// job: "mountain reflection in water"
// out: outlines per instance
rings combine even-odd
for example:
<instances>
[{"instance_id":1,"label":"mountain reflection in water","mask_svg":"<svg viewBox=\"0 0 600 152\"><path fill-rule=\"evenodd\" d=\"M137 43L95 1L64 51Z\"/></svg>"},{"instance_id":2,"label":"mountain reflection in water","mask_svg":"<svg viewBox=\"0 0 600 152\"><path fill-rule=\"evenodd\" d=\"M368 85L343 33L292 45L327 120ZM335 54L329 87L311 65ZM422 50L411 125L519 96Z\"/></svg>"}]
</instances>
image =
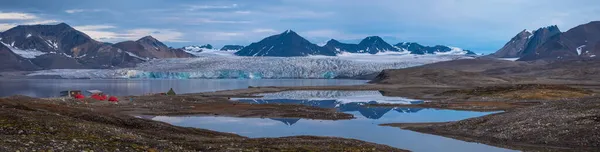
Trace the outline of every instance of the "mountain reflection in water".
<instances>
[{"instance_id":1,"label":"mountain reflection in water","mask_svg":"<svg viewBox=\"0 0 600 152\"><path fill-rule=\"evenodd\" d=\"M393 110L400 113L417 113L424 108L412 108L390 107L369 107L364 105L370 104L374 104L378 103L374 101L366 102L359 102L343 103L336 100L307 100L285 99L238 99L237 101L249 103L262 104L297 104L316 107L325 108L334 108L341 112L352 112L357 111L363 116L370 119L378 119L382 117L387 113ZM280 121L288 125L292 125L301 119L272 119L275 120Z\"/></svg>"}]
</instances>

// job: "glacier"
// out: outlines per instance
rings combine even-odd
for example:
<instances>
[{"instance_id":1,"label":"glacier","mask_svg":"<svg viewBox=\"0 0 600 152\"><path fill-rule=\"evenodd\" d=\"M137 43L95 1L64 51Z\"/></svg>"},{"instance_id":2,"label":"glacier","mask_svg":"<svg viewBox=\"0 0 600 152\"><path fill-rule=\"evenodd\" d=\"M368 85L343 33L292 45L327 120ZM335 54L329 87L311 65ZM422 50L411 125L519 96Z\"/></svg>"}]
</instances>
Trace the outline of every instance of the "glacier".
<instances>
[{"instance_id":1,"label":"glacier","mask_svg":"<svg viewBox=\"0 0 600 152\"><path fill-rule=\"evenodd\" d=\"M369 54L345 54L342 56L319 56L297 57L245 57L230 55L225 51L216 52L209 51L203 57L191 58L153 59L140 64L134 68L112 69L57 69L37 71L28 74L28 76L59 76L63 78L74 79L283 79L285 78L314 79L348 78L371 74L387 69L398 69L422 65L436 62L469 58L474 57L461 55L417 55L405 54L383 53L373 55Z\"/></svg>"},{"instance_id":2,"label":"glacier","mask_svg":"<svg viewBox=\"0 0 600 152\"><path fill-rule=\"evenodd\" d=\"M293 100L304 100L308 101L319 100L336 100L336 104L359 103L366 103L373 102L377 103L400 104L406 104L421 103L425 101L405 98L403 97L390 97L384 96L378 91L350 91L328 90L299 90L295 91L285 91L273 93L266 93L256 94L256 96L262 96L259 98L233 98L230 100L255 100L253 101L262 100L264 101L280 99Z\"/></svg>"}]
</instances>

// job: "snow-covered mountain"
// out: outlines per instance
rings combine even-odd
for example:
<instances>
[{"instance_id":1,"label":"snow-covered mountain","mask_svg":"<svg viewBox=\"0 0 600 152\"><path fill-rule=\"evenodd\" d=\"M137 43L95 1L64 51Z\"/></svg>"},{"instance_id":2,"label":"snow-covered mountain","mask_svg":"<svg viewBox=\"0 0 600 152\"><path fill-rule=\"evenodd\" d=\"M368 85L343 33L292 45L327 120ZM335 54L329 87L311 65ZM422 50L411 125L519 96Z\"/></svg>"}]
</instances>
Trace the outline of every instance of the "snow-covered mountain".
<instances>
[{"instance_id":1,"label":"snow-covered mountain","mask_svg":"<svg viewBox=\"0 0 600 152\"><path fill-rule=\"evenodd\" d=\"M421 55L426 54L441 54L470 55L475 55L475 53L468 50L466 50L456 47L452 47L441 45L436 45L432 47L430 46L424 46L420 44L412 42L402 42L395 45L394 46L400 50L410 52L410 54L417 54Z\"/></svg>"},{"instance_id":2,"label":"snow-covered mountain","mask_svg":"<svg viewBox=\"0 0 600 152\"><path fill-rule=\"evenodd\" d=\"M0 33L0 43L5 51L11 51L6 55L17 55L21 62L9 62L14 65L2 66L12 68L0 68L0 71L13 70L55 69L109 68L132 67L151 58L192 57L192 55L179 50L171 49L157 40L149 36L136 41L127 41L115 44L100 42L93 39L84 33L79 31L64 23L53 25L20 25ZM35 68L29 68L31 63Z\"/></svg>"},{"instance_id":3,"label":"snow-covered mountain","mask_svg":"<svg viewBox=\"0 0 600 152\"><path fill-rule=\"evenodd\" d=\"M381 38L377 36L371 36L364 39L358 44L353 44L343 43L333 39L327 42L325 46L323 46L324 48L332 51L336 53L336 54L355 53L362 53L375 54L389 52L399 52L399 50L386 42Z\"/></svg>"},{"instance_id":4,"label":"snow-covered mountain","mask_svg":"<svg viewBox=\"0 0 600 152\"><path fill-rule=\"evenodd\" d=\"M347 57L356 54L382 55L392 53L400 53L405 50L392 46L377 36L371 36L364 39L358 44L346 44L332 39L325 45L321 47L305 39L292 30L288 30L280 34L270 36L248 46L232 45L227 45L220 49L215 49L212 45L190 46L176 49L169 47L152 36L147 36L135 41L126 41L113 44L96 41L84 33L79 31L64 23L54 25L21 25L0 33L0 48L6 59L5 66L0 66L0 71L13 70L21 71L26 70L49 69L109 69L134 67L141 63L154 59L175 58L190 58L208 56L267 56L276 57L341 56Z\"/></svg>"},{"instance_id":5,"label":"snow-covered mountain","mask_svg":"<svg viewBox=\"0 0 600 152\"><path fill-rule=\"evenodd\" d=\"M194 45L182 47L181 49L187 52L200 52L205 51L212 50L214 49L212 45L208 44L204 44L206 45L197 46L199 45Z\"/></svg>"},{"instance_id":6,"label":"snow-covered mountain","mask_svg":"<svg viewBox=\"0 0 600 152\"><path fill-rule=\"evenodd\" d=\"M600 21L595 21L580 25L561 33L556 26L551 26L543 28L534 32L532 37L531 37L526 50L519 60L524 61L544 59L549 60L576 59L593 59L600 55Z\"/></svg>"},{"instance_id":7,"label":"snow-covered mountain","mask_svg":"<svg viewBox=\"0 0 600 152\"><path fill-rule=\"evenodd\" d=\"M20 25L0 33L0 42L13 53L19 56L24 62L14 63L17 64L26 64L33 63L36 68L45 69L69 68L73 69L86 68L103 68L126 67L130 67L143 61L131 55L126 52L107 44L100 42L94 40L84 33L76 30L70 26L64 23L54 25ZM27 67L24 65L14 65L11 67ZM29 70L29 68L13 69L14 70ZM2 71L7 69L0 69Z\"/></svg>"},{"instance_id":8,"label":"snow-covered mountain","mask_svg":"<svg viewBox=\"0 0 600 152\"><path fill-rule=\"evenodd\" d=\"M288 30L280 34L270 36L258 42L253 43L237 52L235 54L239 56L264 56L287 57L305 56L314 55L318 55L335 56L335 53L332 51L321 47L317 45L310 42L299 35L295 32L291 30Z\"/></svg>"},{"instance_id":9,"label":"snow-covered mountain","mask_svg":"<svg viewBox=\"0 0 600 152\"><path fill-rule=\"evenodd\" d=\"M140 58L146 60L152 59L169 58L184 58L193 57L193 55L185 52L179 49L174 49L169 47L161 42L155 38L151 36L146 36L141 38L136 41L126 41L117 43L112 46L120 49L135 57Z\"/></svg>"},{"instance_id":10,"label":"snow-covered mountain","mask_svg":"<svg viewBox=\"0 0 600 152\"><path fill-rule=\"evenodd\" d=\"M350 53L354 53L358 52L359 49L358 44L353 44L343 43L338 41L334 39L331 39L323 46L325 49L332 50L337 54L345 53L346 52Z\"/></svg>"},{"instance_id":11,"label":"snow-covered mountain","mask_svg":"<svg viewBox=\"0 0 600 152\"><path fill-rule=\"evenodd\" d=\"M240 45L226 45L224 46L219 50L224 51L238 51L244 48L244 46Z\"/></svg>"},{"instance_id":12,"label":"snow-covered mountain","mask_svg":"<svg viewBox=\"0 0 600 152\"><path fill-rule=\"evenodd\" d=\"M557 26L553 25L554 26L543 27L531 32L527 30L524 30L520 32L515 36L500 49L490 56L501 58L520 58L528 55L532 56L536 50L553 37L561 34L561 32Z\"/></svg>"},{"instance_id":13,"label":"snow-covered mountain","mask_svg":"<svg viewBox=\"0 0 600 152\"><path fill-rule=\"evenodd\" d=\"M392 53L397 54L449 54L476 55L473 52L454 47L450 47L441 45L437 45L433 47L423 46L416 43L400 43L395 46L393 46L386 42L380 36L370 36L363 39L357 44L343 43L334 39L329 40L326 44L321 47L310 42L291 30L286 31L286 32L268 37L243 49L236 53L236 55L243 56L275 56L282 57L305 56L315 55L332 56L347 54L388 54Z\"/></svg>"},{"instance_id":14,"label":"snow-covered mountain","mask_svg":"<svg viewBox=\"0 0 600 152\"><path fill-rule=\"evenodd\" d=\"M0 44L0 70L7 71L29 70L39 70L40 68L32 63L28 59L23 57L23 56L30 57L35 57L36 55L37 54L24 55L26 53L22 53L21 52L22 56L19 55L15 53L13 53L13 51L3 44Z\"/></svg>"},{"instance_id":15,"label":"snow-covered mountain","mask_svg":"<svg viewBox=\"0 0 600 152\"><path fill-rule=\"evenodd\" d=\"M380 37L378 36L371 36L362 40L358 45L359 49L357 53L365 53L374 54L386 52L399 52L399 50L386 42Z\"/></svg>"},{"instance_id":16,"label":"snow-covered mountain","mask_svg":"<svg viewBox=\"0 0 600 152\"><path fill-rule=\"evenodd\" d=\"M222 50L216 49L212 46L213 45L207 44L199 46L195 45L183 47L180 49L188 53L192 54L196 57L216 56L234 56L233 54L239 50L226 50L220 49Z\"/></svg>"}]
</instances>

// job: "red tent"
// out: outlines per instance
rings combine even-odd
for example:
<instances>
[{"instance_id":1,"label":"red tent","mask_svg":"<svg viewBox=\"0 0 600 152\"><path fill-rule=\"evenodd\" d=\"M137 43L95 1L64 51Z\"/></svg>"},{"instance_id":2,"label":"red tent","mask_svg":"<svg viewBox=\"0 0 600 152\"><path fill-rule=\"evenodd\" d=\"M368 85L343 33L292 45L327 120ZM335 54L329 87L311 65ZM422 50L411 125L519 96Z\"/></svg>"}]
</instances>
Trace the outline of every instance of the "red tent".
<instances>
[{"instance_id":1,"label":"red tent","mask_svg":"<svg viewBox=\"0 0 600 152\"><path fill-rule=\"evenodd\" d=\"M74 98L77 99L84 99L85 97L85 96L81 94L78 94L74 95Z\"/></svg>"},{"instance_id":2,"label":"red tent","mask_svg":"<svg viewBox=\"0 0 600 152\"><path fill-rule=\"evenodd\" d=\"M91 97L91 98L102 101L106 100L106 95L93 94Z\"/></svg>"},{"instance_id":3,"label":"red tent","mask_svg":"<svg viewBox=\"0 0 600 152\"><path fill-rule=\"evenodd\" d=\"M118 102L118 98L114 96L110 96L110 98L108 98L108 101L113 102Z\"/></svg>"}]
</instances>

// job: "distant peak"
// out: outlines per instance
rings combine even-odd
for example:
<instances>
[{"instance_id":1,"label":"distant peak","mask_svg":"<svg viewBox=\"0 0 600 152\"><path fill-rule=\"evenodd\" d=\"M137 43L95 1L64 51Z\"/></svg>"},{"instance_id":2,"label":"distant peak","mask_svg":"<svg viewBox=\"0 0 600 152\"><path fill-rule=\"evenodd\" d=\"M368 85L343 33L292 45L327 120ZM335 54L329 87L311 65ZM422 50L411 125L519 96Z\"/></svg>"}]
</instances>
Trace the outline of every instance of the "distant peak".
<instances>
[{"instance_id":1,"label":"distant peak","mask_svg":"<svg viewBox=\"0 0 600 152\"><path fill-rule=\"evenodd\" d=\"M290 29L291 30L286 30L282 33L280 34L296 34L296 32L294 32L294 31Z\"/></svg>"},{"instance_id":2,"label":"distant peak","mask_svg":"<svg viewBox=\"0 0 600 152\"><path fill-rule=\"evenodd\" d=\"M329 39L331 40L327 41L327 43L338 43L340 42L334 39Z\"/></svg>"},{"instance_id":3,"label":"distant peak","mask_svg":"<svg viewBox=\"0 0 600 152\"><path fill-rule=\"evenodd\" d=\"M415 44L419 44L415 42L401 42L399 44L404 45Z\"/></svg>"},{"instance_id":4,"label":"distant peak","mask_svg":"<svg viewBox=\"0 0 600 152\"><path fill-rule=\"evenodd\" d=\"M158 41L158 40L150 35L146 36L145 36L139 39L138 41L147 40Z\"/></svg>"},{"instance_id":5,"label":"distant peak","mask_svg":"<svg viewBox=\"0 0 600 152\"><path fill-rule=\"evenodd\" d=\"M54 25L48 24L44 24L28 25L17 25L16 27L24 28L31 27L49 27L63 29L74 29L71 26L65 23L61 23Z\"/></svg>"},{"instance_id":6,"label":"distant peak","mask_svg":"<svg viewBox=\"0 0 600 152\"><path fill-rule=\"evenodd\" d=\"M213 49L213 46L210 44L207 44L200 46L200 48Z\"/></svg>"},{"instance_id":7,"label":"distant peak","mask_svg":"<svg viewBox=\"0 0 600 152\"><path fill-rule=\"evenodd\" d=\"M63 22L60 23L55 26L64 26L69 27L71 26Z\"/></svg>"},{"instance_id":8,"label":"distant peak","mask_svg":"<svg viewBox=\"0 0 600 152\"><path fill-rule=\"evenodd\" d=\"M297 33L292 30L286 30L286 31L278 35L276 35L274 36L286 37L294 38L303 37L301 36Z\"/></svg>"},{"instance_id":9,"label":"distant peak","mask_svg":"<svg viewBox=\"0 0 600 152\"><path fill-rule=\"evenodd\" d=\"M297 33L292 30L290 29L285 31L281 34L290 34Z\"/></svg>"},{"instance_id":10,"label":"distant peak","mask_svg":"<svg viewBox=\"0 0 600 152\"><path fill-rule=\"evenodd\" d=\"M368 43L366 42L370 43L374 43L379 41L383 41L383 39L381 37L377 36L370 36L368 37L367 37L360 42L363 43Z\"/></svg>"},{"instance_id":11,"label":"distant peak","mask_svg":"<svg viewBox=\"0 0 600 152\"><path fill-rule=\"evenodd\" d=\"M381 37L377 36L369 36L364 39L381 39Z\"/></svg>"},{"instance_id":12,"label":"distant peak","mask_svg":"<svg viewBox=\"0 0 600 152\"><path fill-rule=\"evenodd\" d=\"M551 31L555 31L560 32L560 30L557 25L552 25L544 27L543 27L536 30L531 33L535 33L537 32L546 30Z\"/></svg>"}]
</instances>

